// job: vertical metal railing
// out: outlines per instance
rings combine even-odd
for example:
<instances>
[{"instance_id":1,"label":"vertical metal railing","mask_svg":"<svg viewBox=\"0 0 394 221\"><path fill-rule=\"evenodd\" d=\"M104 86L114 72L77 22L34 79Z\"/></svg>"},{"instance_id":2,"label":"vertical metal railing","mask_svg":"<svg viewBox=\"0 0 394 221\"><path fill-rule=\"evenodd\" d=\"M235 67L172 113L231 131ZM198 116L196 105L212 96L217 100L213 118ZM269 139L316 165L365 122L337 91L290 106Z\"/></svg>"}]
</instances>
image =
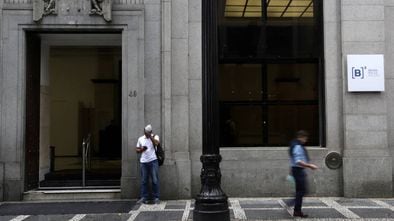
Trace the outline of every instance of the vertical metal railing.
<instances>
[{"instance_id":1,"label":"vertical metal railing","mask_svg":"<svg viewBox=\"0 0 394 221\"><path fill-rule=\"evenodd\" d=\"M86 139L84 138L83 137L82 146L82 186L85 186L86 182L85 184L86 181L85 180L85 162L86 158L85 160L86 143Z\"/></svg>"},{"instance_id":2,"label":"vertical metal railing","mask_svg":"<svg viewBox=\"0 0 394 221\"><path fill-rule=\"evenodd\" d=\"M91 134L87 134L89 135L85 138L83 138L82 145L82 187L85 187L86 185L86 170L87 166L90 166L90 152L91 138Z\"/></svg>"},{"instance_id":3,"label":"vertical metal railing","mask_svg":"<svg viewBox=\"0 0 394 221\"><path fill-rule=\"evenodd\" d=\"M50 149L50 171L51 173L55 171L55 146L51 146L49 147Z\"/></svg>"}]
</instances>

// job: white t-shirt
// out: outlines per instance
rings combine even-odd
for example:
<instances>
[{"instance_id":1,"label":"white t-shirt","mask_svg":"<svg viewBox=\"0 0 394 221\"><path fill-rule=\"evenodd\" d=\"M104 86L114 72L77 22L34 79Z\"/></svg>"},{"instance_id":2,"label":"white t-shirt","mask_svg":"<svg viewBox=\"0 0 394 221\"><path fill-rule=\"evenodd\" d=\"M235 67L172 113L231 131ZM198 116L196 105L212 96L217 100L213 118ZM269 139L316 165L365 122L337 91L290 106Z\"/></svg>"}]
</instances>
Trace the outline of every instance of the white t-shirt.
<instances>
[{"instance_id":1,"label":"white t-shirt","mask_svg":"<svg viewBox=\"0 0 394 221\"><path fill-rule=\"evenodd\" d=\"M138 141L136 147L141 147L146 146L147 148L147 150L141 153L140 162L143 163L147 163L153 161L157 159L157 157L155 153L155 149L153 144L150 138L146 138L145 134L138 139ZM152 134L155 140L159 141L159 137L158 135L154 135Z\"/></svg>"}]
</instances>

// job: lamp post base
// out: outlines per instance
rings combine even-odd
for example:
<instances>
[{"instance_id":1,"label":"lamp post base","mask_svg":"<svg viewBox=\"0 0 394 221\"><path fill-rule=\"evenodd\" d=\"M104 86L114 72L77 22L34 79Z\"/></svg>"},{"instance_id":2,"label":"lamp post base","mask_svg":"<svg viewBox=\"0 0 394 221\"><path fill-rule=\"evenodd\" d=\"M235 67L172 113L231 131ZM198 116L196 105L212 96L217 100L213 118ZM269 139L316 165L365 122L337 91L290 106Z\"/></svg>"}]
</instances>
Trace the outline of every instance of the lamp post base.
<instances>
[{"instance_id":1,"label":"lamp post base","mask_svg":"<svg viewBox=\"0 0 394 221\"><path fill-rule=\"evenodd\" d=\"M197 199L196 202L193 214L193 220L196 221L229 221L230 219L230 212L229 212L227 200L224 202L208 202L204 203L204 202L197 203Z\"/></svg>"},{"instance_id":2,"label":"lamp post base","mask_svg":"<svg viewBox=\"0 0 394 221\"><path fill-rule=\"evenodd\" d=\"M221 160L221 156L218 154L206 154L201 156L201 160L203 167L201 173L201 183L202 185L200 193L197 195L193 215L193 221L230 221L230 215L228 205L228 198L222 190L220 186L221 174L219 164Z\"/></svg>"}]
</instances>

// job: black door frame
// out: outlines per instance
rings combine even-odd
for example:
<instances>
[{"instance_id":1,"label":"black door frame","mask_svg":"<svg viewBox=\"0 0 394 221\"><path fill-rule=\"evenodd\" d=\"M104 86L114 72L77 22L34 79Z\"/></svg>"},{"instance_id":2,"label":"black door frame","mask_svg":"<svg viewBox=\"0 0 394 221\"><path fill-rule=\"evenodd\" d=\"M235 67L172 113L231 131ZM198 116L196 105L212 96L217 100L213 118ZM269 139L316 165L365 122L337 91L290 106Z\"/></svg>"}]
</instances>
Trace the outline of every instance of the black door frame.
<instances>
[{"instance_id":1,"label":"black door frame","mask_svg":"<svg viewBox=\"0 0 394 221\"><path fill-rule=\"evenodd\" d=\"M25 185L24 189L26 191L34 189L38 187L39 179L39 147L40 141L39 139L40 135L40 93L40 66L41 60L40 56L41 46L41 42L40 38L36 33L26 32L26 92L25 109L26 113L25 130Z\"/></svg>"}]
</instances>

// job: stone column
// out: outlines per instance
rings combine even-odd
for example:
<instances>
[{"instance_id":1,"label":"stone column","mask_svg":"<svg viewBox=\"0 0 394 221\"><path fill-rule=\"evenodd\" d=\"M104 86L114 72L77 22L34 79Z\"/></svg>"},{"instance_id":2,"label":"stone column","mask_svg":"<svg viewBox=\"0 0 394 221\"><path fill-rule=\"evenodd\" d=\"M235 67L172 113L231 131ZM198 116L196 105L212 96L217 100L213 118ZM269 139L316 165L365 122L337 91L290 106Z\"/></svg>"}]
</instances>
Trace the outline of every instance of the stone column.
<instances>
[{"instance_id":1,"label":"stone column","mask_svg":"<svg viewBox=\"0 0 394 221\"><path fill-rule=\"evenodd\" d=\"M3 8L4 0L0 0L0 52L2 51L3 43L2 27L3 23ZM2 92L3 88L2 88L3 76L3 72L2 59L0 59L0 92ZM2 93L0 93L0 113L3 113L2 112ZM0 156L0 163L3 162L3 159L1 155ZM0 116L0 126L2 123L2 119ZM1 143L0 141L0 149L2 148ZM1 137L1 132L0 135L0 140L2 136ZM1 195L3 193L1 192L0 192ZM0 115L1 117L1 114ZM2 182L1 183L2 185Z\"/></svg>"},{"instance_id":2,"label":"stone column","mask_svg":"<svg viewBox=\"0 0 394 221\"><path fill-rule=\"evenodd\" d=\"M0 201L3 201L4 191L4 160L2 156L0 154ZM2 109L3 105L2 104L2 96L3 86L1 82L3 82L3 71L2 73L3 68L2 63L2 59L0 59L0 125L2 125L2 119L1 114L3 110ZM4 0L0 0L0 53L2 52L3 42L2 28L3 14L3 8ZM1 142L0 143L0 150L3 149L3 146ZM1 131L1 127L0 130L0 139L2 138Z\"/></svg>"},{"instance_id":3,"label":"stone column","mask_svg":"<svg viewBox=\"0 0 394 221\"><path fill-rule=\"evenodd\" d=\"M392 159L390 155L388 143L388 132L387 91L379 93L367 92L353 93L347 92L347 66L346 55L351 54L385 54L385 5L384 1L346 0L342 0L341 5L342 51L343 61L343 108L344 130L344 197L387 197L392 196Z\"/></svg>"},{"instance_id":4,"label":"stone column","mask_svg":"<svg viewBox=\"0 0 394 221\"><path fill-rule=\"evenodd\" d=\"M385 48L386 52L385 56L386 84L386 90L388 101L387 106L388 104L388 138L389 136L388 143L389 147L391 150L392 163L393 183L393 193L394 191L394 61L394 44L394 1L385 1L385 40L386 44Z\"/></svg>"},{"instance_id":5,"label":"stone column","mask_svg":"<svg viewBox=\"0 0 394 221\"><path fill-rule=\"evenodd\" d=\"M191 162L191 196L195 195L200 189L200 177L199 177L201 166L199 159L201 154L202 142L202 78L201 55L202 51L201 42L202 37L201 26L201 18L202 20L201 11L201 0L188 0L189 10L189 41L188 45L189 49L189 135L189 147Z\"/></svg>"},{"instance_id":6,"label":"stone column","mask_svg":"<svg viewBox=\"0 0 394 221\"><path fill-rule=\"evenodd\" d=\"M175 167L178 178L177 183L178 187L177 194L178 198L187 198L191 196L191 168L189 146L189 138L194 135L189 134L189 102L190 104L189 95L189 49L188 20L189 12L188 7L190 3L186 0L170 0L168 4L165 0L164 2L167 6L167 12L171 12L171 44L166 46L170 46L171 62L171 105L170 103L171 111L171 149L175 163Z\"/></svg>"}]
</instances>

